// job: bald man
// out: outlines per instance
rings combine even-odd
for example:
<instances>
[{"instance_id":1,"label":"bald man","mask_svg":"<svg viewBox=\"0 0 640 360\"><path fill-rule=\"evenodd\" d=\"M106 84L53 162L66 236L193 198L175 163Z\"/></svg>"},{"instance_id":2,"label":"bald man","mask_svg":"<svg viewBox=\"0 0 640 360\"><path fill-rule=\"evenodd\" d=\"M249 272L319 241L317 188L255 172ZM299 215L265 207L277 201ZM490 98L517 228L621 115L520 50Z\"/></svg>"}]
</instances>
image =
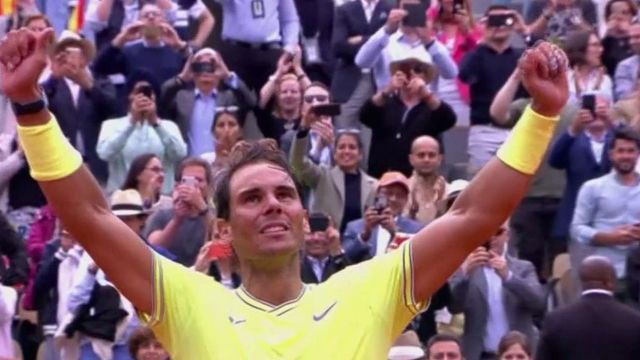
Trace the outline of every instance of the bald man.
<instances>
[{"instance_id":1,"label":"bald man","mask_svg":"<svg viewBox=\"0 0 640 360\"><path fill-rule=\"evenodd\" d=\"M616 274L614 268L608 259L602 256L591 256L584 259L579 268L579 277L584 290L581 297L577 302L550 313L545 320L535 359L554 360L571 360L576 359L585 360L608 359L625 360L640 359L640 312L617 301L613 296L613 292L616 282Z\"/></svg>"},{"instance_id":2,"label":"bald man","mask_svg":"<svg viewBox=\"0 0 640 360\"><path fill-rule=\"evenodd\" d=\"M408 203L404 213L407 216L424 224L426 224L434 220L438 212L438 203L444 198L448 184L444 177L439 174L443 159L443 155L439 143L434 137L424 135L417 138L413 141L409 157L409 161L413 169L413 173L409 180L411 189Z\"/></svg>"}]
</instances>

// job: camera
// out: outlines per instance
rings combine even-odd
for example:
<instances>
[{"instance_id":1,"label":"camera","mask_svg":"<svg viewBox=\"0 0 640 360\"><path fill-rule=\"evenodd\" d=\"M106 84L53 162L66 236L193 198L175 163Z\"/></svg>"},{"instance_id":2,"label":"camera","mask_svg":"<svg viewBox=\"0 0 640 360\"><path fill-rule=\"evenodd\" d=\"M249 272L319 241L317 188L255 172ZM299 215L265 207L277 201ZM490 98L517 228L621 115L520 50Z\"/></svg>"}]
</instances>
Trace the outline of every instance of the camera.
<instances>
[{"instance_id":1,"label":"camera","mask_svg":"<svg viewBox=\"0 0 640 360\"><path fill-rule=\"evenodd\" d=\"M383 194L378 194L375 199L374 204L374 208L378 214L382 214L383 212L388 206L389 205L387 196Z\"/></svg>"}]
</instances>

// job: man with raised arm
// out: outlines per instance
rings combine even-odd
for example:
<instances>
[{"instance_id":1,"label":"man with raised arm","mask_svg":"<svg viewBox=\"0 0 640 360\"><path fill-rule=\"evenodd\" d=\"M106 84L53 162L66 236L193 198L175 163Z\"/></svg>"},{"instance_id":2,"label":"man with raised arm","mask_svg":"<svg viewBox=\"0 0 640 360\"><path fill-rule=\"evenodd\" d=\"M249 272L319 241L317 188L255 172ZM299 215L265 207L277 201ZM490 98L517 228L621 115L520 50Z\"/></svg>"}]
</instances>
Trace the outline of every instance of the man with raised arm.
<instances>
[{"instance_id":1,"label":"man with raised arm","mask_svg":"<svg viewBox=\"0 0 640 360\"><path fill-rule=\"evenodd\" d=\"M237 146L217 188L216 200L221 238L230 237L239 259L243 286L232 291L154 253L125 225L112 215L96 181L82 164L82 159L63 136L56 121L46 109L37 86L38 76L46 65L46 50L52 31L36 34L20 29L0 41L0 74L2 91L13 101L19 124L19 135L34 178L38 181L63 223L118 288L140 311L174 359L287 359L296 358L383 359L392 343L414 316L428 305L429 298L460 265L468 254L483 243L507 218L522 197L546 150L560 112L567 99L566 58L556 46L543 43L527 51L520 62L524 84L532 97L532 102L497 155L459 196L449 213L430 224L395 251L344 270L321 285L305 286L300 279L299 250L303 242L305 213L287 163L273 142L265 141Z\"/></svg>"}]
</instances>

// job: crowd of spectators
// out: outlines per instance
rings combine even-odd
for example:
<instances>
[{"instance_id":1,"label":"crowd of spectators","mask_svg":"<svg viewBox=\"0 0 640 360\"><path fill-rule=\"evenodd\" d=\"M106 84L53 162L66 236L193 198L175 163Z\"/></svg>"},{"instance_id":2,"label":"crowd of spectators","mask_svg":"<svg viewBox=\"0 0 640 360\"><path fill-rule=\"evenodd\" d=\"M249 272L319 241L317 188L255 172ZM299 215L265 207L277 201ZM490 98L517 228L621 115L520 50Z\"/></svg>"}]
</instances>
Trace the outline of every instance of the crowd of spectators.
<instances>
[{"instance_id":1,"label":"crowd of spectators","mask_svg":"<svg viewBox=\"0 0 640 360\"><path fill-rule=\"evenodd\" d=\"M483 246L474 250L451 278L432 297L429 309L418 315L386 355L390 359L640 359L640 25L635 0L431 0L2 0L0 7L0 38L12 29L56 29L47 68L39 79L48 108L102 187L114 213L157 252L234 290L243 287L232 245L216 226L217 206L211 199L219 172L224 170L232 149L250 141L263 141L281 149L302 189L309 214L300 269L304 283L321 283L346 267L386 254L443 214L476 173L494 156L531 100L521 83L517 65L522 52L542 38L561 45L568 57L570 98L561 115L552 145L527 194L511 218ZM170 357L135 311L62 224L32 177L16 136L16 120L8 99L0 93L0 312L0 359L166 359ZM467 149L463 159L452 159L460 149Z\"/></svg>"}]
</instances>

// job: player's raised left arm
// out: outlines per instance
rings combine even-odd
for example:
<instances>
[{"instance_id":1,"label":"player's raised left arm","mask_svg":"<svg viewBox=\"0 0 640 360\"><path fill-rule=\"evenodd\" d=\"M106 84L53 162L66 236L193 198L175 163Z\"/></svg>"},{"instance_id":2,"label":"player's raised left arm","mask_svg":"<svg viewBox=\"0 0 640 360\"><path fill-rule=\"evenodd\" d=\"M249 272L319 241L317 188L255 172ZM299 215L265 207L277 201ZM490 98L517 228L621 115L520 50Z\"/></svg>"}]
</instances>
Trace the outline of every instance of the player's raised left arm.
<instances>
[{"instance_id":1,"label":"player's raised left arm","mask_svg":"<svg viewBox=\"0 0 640 360\"><path fill-rule=\"evenodd\" d=\"M491 160L476 176L467 188L460 195L449 212L442 217L427 226L415 236L412 245L414 276L414 294L417 301L423 301L430 297L450 276L460 265L469 253L490 238L509 216L524 196L533 175L541 163L549 145L560 113L568 98L568 85L566 76L567 60L562 50L548 43L542 43L524 54L519 63L524 85L532 97L531 107L525 111L509 138L499 151L497 157Z\"/></svg>"}]
</instances>

